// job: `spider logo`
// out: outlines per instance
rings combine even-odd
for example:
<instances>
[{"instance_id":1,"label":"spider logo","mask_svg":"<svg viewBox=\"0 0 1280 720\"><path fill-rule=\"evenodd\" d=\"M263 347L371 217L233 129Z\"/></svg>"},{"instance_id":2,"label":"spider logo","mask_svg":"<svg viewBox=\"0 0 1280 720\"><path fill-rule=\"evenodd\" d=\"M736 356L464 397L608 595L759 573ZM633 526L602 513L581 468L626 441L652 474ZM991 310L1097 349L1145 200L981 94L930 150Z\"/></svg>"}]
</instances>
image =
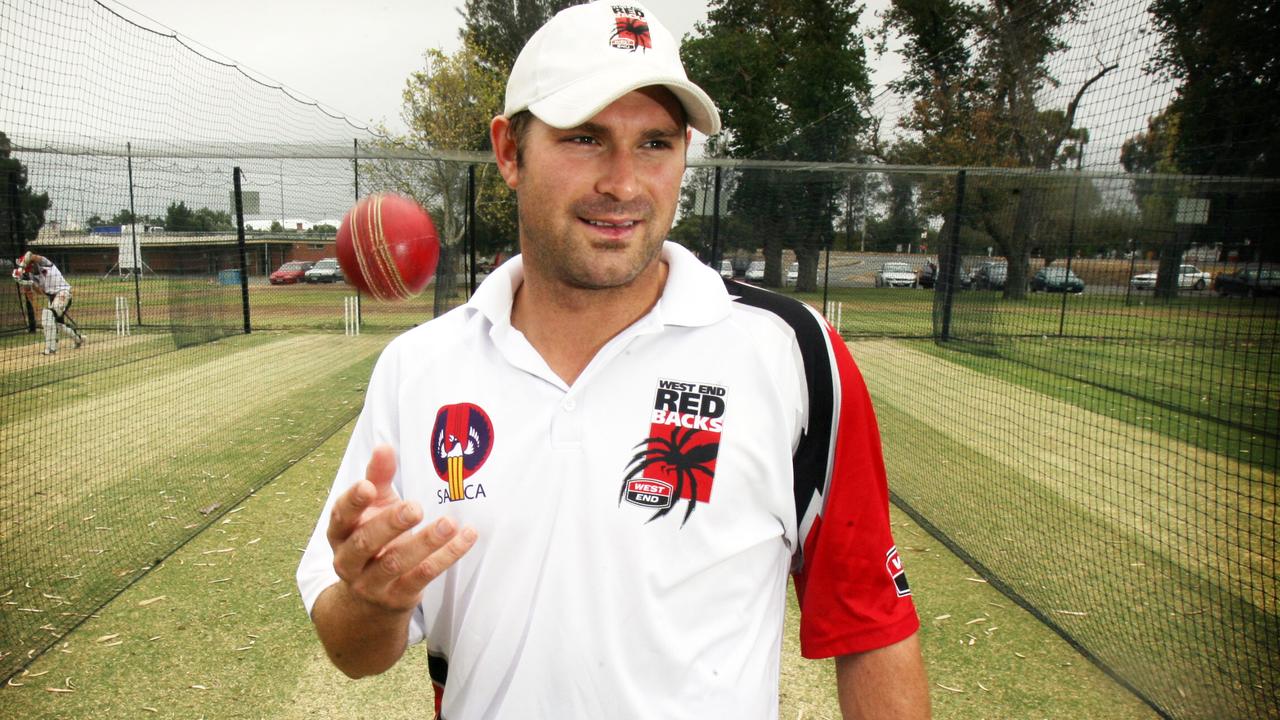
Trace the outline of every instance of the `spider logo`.
<instances>
[{"instance_id":1,"label":"spider logo","mask_svg":"<svg viewBox=\"0 0 1280 720\"><path fill-rule=\"evenodd\" d=\"M629 50L634 53L638 48L650 49L651 43L650 28L643 19L627 16L618 16L616 19L615 28L610 38L610 44L616 48Z\"/></svg>"},{"instance_id":2,"label":"spider logo","mask_svg":"<svg viewBox=\"0 0 1280 720\"><path fill-rule=\"evenodd\" d=\"M674 428L668 437L656 436L647 438L634 447L644 448L634 456L628 465L628 472L623 481L619 499L621 505L628 483L646 470L653 468L675 479L672 499L685 498L689 501L680 526L685 525L697 505L699 476L710 482L714 477L714 462L718 454L719 442L693 443L697 436L705 434L692 429L681 432L681 428ZM651 522L669 513L672 506L666 506L656 511L647 522Z\"/></svg>"}]
</instances>

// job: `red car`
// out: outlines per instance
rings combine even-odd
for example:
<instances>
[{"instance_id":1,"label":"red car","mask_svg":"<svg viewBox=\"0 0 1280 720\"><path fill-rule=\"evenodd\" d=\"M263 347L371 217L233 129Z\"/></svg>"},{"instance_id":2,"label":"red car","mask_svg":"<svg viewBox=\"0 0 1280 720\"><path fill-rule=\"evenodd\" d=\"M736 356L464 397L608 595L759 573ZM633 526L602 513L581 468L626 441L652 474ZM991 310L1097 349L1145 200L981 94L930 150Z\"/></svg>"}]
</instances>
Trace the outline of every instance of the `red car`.
<instances>
[{"instance_id":1,"label":"red car","mask_svg":"<svg viewBox=\"0 0 1280 720\"><path fill-rule=\"evenodd\" d=\"M310 269L314 263L305 261L291 261L287 262L269 276L270 283L274 285L287 284L294 284L302 281L306 270Z\"/></svg>"}]
</instances>

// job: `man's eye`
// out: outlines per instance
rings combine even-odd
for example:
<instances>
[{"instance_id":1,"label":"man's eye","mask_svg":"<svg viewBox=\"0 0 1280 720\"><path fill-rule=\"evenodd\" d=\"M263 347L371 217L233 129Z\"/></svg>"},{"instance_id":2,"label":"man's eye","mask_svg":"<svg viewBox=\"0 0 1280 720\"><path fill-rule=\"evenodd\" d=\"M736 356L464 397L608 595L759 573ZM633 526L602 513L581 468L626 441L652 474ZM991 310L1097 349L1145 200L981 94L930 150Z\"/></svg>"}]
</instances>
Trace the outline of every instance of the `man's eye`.
<instances>
[{"instance_id":1,"label":"man's eye","mask_svg":"<svg viewBox=\"0 0 1280 720\"><path fill-rule=\"evenodd\" d=\"M664 140L651 140L643 146L649 149L654 149L663 150L672 148L673 146L671 142Z\"/></svg>"},{"instance_id":2,"label":"man's eye","mask_svg":"<svg viewBox=\"0 0 1280 720\"><path fill-rule=\"evenodd\" d=\"M588 145L587 144L596 144L596 139L591 136L571 136L565 139L568 143Z\"/></svg>"}]
</instances>

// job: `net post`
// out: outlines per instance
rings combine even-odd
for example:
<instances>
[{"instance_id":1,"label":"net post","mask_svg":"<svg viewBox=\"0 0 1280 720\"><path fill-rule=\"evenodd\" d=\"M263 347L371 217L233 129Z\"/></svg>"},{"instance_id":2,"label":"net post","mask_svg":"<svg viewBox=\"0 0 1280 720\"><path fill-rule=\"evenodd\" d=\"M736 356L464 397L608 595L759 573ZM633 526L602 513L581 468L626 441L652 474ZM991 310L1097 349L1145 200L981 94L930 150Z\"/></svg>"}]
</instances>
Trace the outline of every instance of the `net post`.
<instances>
[{"instance_id":1,"label":"net post","mask_svg":"<svg viewBox=\"0 0 1280 720\"><path fill-rule=\"evenodd\" d=\"M20 231L18 222L21 215L21 197L19 192L18 173L16 169L10 169L7 174L7 188L10 200L8 204L8 230L11 240L9 247L17 249L15 255L22 256L27 250L26 239ZM36 321L34 309L30 301L20 288L15 287L26 322L27 333L36 333Z\"/></svg>"},{"instance_id":2,"label":"net post","mask_svg":"<svg viewBox=\"0 0 1280 720\"><path fill-rule=\"evenodd\" d=\"M360 192L358 166L358 158L359 138L353 138L353 154L352 158L354 198L357 203L360 198ZM362 318L362 311L357 304L357 315ZM357 298L361 293L357 287Z\"/></svg>"},{"instance_id":3,"label":"net post","mask_svg":"<svg viewBox=\"0 0 1280 720\"><path fill-rule=\"evenodd\" d=\"M723 251L720 245L719 222L719 214L721 201L722 183L722 169L721 165L716 165L714 171L713 209L712 218L712 267L718 271L723 255Z\"/></svg>"},{"instance_id":4,"label":"net post","mask_svg":"<svg viewBox=\"0 0 1280 720\"><path fill-rule=\"evenodd\" d=\"M942 303L940 341L945 342L950 341L950 329L953 307L955 287L959 278L960 242L961 225L966 181L966 170L959 169L956 178L956 196L950 245L947 249L948 259L946 273L940 273L944 285Z\"/></svg>"},{"instance_id":5,"label":"net post","mask_svg":"<svg viewBox=\"0 0 1280 720\"><path fill-rule=\"evenodd\" d=\"M353 138L353 155L352 160L353 176L354 194L355 200L359 200L360 194L358 168L358 138Z\"/></svg>"},{"instance_id":6,"label":"net post","mask_svg":"<svg viewBox=\"0 0 1280 720\"><path fill-rule=\"evenodd\" d=\"M139 251L136 232L137 218L135 210L133 169L131 141L126 146L127 170L129 190L130 216L131 221L130 225L133 249L133 258L134 266L131 270L134 278L135 303L136 315L139 325L143 325L141 309L140 291L141 257Z\"/></svg>"},{"instance_id":7,"label":"net post","mask_svg":"<svg viewBox=\"0 0 1280 720\"><path fill-rule=\"evenodd\" d=\"M468 176L465 224L466 241L469 251L470 264L469 281L469 297L475 293L477 285L477 267L475 225L475 207L477 200L475 177L475 164L471 162L468 166Z\"/></svg>"},{"instance_id":8,"label":"net post","mask_svg":"<svg viewBox=\"0 0 1280 720\"><path fill-rule=\"evenodd\" d=\"M237 232L238 258L239 265L243 323L243 334L251 334L250 310L248 288L246 246L241 180L242 172L240 167L236 166L233 170L233 178Z\"/></svg>"}]
</instances>

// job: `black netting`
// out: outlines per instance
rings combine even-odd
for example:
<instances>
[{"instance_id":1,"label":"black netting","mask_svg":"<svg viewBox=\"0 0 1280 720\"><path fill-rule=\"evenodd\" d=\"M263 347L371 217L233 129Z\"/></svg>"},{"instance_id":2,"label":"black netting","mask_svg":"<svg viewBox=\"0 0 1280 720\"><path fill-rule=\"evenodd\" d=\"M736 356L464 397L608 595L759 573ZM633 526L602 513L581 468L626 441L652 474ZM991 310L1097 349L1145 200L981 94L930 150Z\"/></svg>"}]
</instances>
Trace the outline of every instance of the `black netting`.
<instances>
[{"instance_id":1,"label":"black netting","mask_svg":"<svg viewBox=\"0 0 1280 720\"><path fill-rule=\"evenodd\" d=\"M895 500L983 573L1167 717L1277 717L1276 493L1280 448L1279 181L1244 172L1180 166L1158 145L1175 84L1142 71L1159 49L1140 5L1106 1L1068 24L1022 118L1011 107L971 106L987 123L948 136L944 123L901 128L917 145L895 165L693 159L672 236L725 275L792 295L820 309L850 343L876 403ZM6 133L0 209L0 260L30 249L57 263L75 289L70 313L88 340L43 357L42 309L10 291L0 310L0 467L7 484L0 502L0 673L9 677L149 568L355 416L373 359L390 336L465 302L476 280L516 251L514 203L487 156L416 153L90 0L43 4L0 1L0 132ZM442 239L441 264L428 291L408 302L380 305L325 268L335 256L335 230L354 200L377 190L410 194L431 211ZM886 129L910 117L917 95L904 87L874 95ZM1200 143L1194 158L1258 155L1256 133L1238 145ZM1004 5L1003 23L1030 26L1040 10ZM995 62L989 39L975 33L965 47ZM39 234L23 229L36 211L45 213ZM825 116L863 110L853 100Z\"/></svg>"}]
</instances>

